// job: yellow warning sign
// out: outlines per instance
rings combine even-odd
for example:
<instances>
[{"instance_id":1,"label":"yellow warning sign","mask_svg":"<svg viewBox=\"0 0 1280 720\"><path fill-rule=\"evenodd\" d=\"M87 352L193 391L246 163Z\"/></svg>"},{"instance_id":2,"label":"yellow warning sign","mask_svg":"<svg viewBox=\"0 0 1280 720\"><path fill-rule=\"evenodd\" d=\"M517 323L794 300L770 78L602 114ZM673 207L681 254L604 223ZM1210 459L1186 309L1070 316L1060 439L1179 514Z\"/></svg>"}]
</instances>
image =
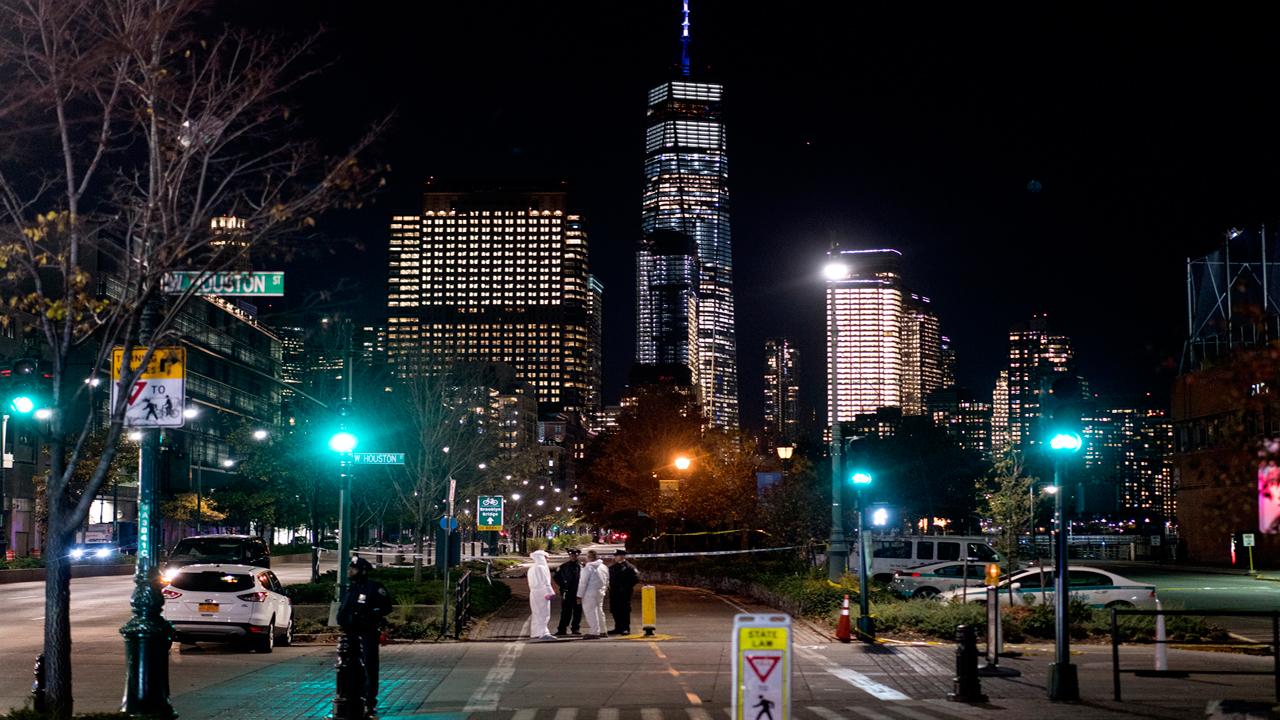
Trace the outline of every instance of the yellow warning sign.
<instances>
[{"instance_id":1,"label":"yellow warning sign","mask_svg":"<svg viewBox=\"0 0 1280 720\"><path fill-rule=\"evenodd\" d=\"M184 379L185 349L181 347L161 347L155 349L148 361L147 365L138 379L142 380L163 379ZM119 380L122 374L124 351L124 347L114 347L112 351L112 371L114 380ZM131 353L130 370L138 369L148 350L146 347L133 347Z\"/></svg>"}]
</instances>

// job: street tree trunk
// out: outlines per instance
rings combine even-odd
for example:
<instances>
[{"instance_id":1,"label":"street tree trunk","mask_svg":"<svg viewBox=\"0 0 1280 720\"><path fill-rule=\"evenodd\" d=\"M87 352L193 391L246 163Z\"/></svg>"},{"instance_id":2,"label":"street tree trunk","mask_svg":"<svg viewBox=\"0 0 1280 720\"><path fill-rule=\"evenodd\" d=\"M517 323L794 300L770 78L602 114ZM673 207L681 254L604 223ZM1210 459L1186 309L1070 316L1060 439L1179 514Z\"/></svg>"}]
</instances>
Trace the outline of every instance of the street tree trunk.
<instances>
[{"instance_id":1,"label":"street tree trunk","mask_svg":"<svg viewBox=\"0 0 1280 720\"><path fill-rule=\"evenodd\" d=\"M44 555L46 564L44 646L46 681L45 699L49 717L59 720L69 720L73 712L72 677L72 640L70 626L70 569L69 552L78 525L72 500L67 497L63 457L65 445L60 436L61 424L55 420L53 424L55 433L51 446L51 464L46 488L48 501L48 519Z\"/></svg>"},{"instance_id":2,"label":"street tree trunk","mask_svg":"<svg viewBox=\"0 0 1280 720\"><path fill-rule=\"evenodd\" d=\"M422 582L423 557L424 551L424 534L421 529L421 522L415 532L415 545L414 574L413 579L415 583Z\"/></svg>"}]
</instances>

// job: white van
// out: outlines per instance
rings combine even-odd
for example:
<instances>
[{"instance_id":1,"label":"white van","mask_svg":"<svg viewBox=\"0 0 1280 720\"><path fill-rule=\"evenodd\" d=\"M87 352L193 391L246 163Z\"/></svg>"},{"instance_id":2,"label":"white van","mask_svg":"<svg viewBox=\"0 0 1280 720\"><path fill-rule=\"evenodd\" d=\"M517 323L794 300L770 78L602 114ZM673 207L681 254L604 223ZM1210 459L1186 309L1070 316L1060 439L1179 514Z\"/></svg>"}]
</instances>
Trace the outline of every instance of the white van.
<instances>
[{"instance_id":1,"label":"white van","mask_svg":"<svg viewBox=\"0 0 1280 720\"><path fill-rule=\"evenodd\" d=\"M943 561L966 561L977 564L1000 563L1004 559L991 547L989 537L980 536L927 535L875 535L871 536L872 556L868 571L873 578L882 582L890 582L895 571ZM858 544L854 542L849 565L856 571L857 566Z\"/></svg>"}]
</instances>

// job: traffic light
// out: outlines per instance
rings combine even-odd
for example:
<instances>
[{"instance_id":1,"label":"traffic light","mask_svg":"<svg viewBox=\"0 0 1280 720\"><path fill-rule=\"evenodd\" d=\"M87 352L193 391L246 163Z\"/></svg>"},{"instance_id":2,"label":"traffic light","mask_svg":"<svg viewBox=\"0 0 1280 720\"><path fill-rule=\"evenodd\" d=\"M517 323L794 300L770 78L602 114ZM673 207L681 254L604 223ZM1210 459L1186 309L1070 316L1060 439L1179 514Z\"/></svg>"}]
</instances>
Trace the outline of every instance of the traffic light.
<instances>
[{"instance_id":1,"label":"traffic light","mask_svg":"<svg viewBox=\"0 0 1280 720\"><path fill-rule=\"evenodd\" d=\"M851 473L850 480L851 484L858 486L869 486L873 481L872 475L868 472L864 470L856 470Z\"/></svg>"},{"instance_id":2,"label":"traffic light","mask_svg":"<svg viewBox=\"0 0 1280 720\"><path fill-rule=\"evenodd\" d=\"M358 438L354 433L348 430L348 422L354 412L352 404L343 400L335 405L335 411L339 418L338 430L329 438L328 445L331 450L337 453L344 454L353 452L358 443Z\"/></svg>"},{"instance_id":3,"label":"traffic light","mask_svg":"<svg viewBox=\"0 0 1280 720\"><path fill-rule=\"evenodd\" d=\"M1083 442L1081 431L1084 399L1080 379L1072 374L1064 374L1054 380L1043 397L1043 430L1044 440L1052 451L1073 453L1081 449Z\"/></svg>"},{"instance_id":4,"label":"traffic light","mask_svg":"<svg viewBox=\"0 0 1280 720\"><path fill-rule=\"evenodd\" d=\"M29 416L43 410L48 398L44 386L44 376L39 372L38 361L31 358L15 360L8 372L9 382L6 395L8 409L21 416Z\"/></svg>"}]
</instances>

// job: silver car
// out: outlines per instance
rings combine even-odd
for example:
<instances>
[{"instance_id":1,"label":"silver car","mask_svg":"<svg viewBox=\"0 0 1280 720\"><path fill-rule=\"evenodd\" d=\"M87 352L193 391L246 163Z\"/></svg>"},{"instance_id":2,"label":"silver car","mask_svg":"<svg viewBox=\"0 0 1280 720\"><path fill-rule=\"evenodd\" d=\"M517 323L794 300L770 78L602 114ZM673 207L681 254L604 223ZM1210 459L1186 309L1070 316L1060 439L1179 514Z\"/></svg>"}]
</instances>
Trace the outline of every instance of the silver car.
<instances>
[{"instance_id":1,"label":"silver car","mask_svg":"<svg viewBox=\"0 0 1280 720\"><path fill-rule=\"evenodd\" d=\"M1128 608L1155 609L1156 587L1129 579L1101 568L1085 566L1070 566L1068 572L1069 593L1071 598L1096 608ZM999 602L1002 606L1046 604L1053 602L1055 573L1052 567L1033 567L1014 574L1000 583ZM986 587L971 588L967 590L953 590L942 595L943 599L959 599L970 602L986 602Z\"/></svg>"},{"instance_id":2,"label":"silver car","mask_svg":"<svg viewBox=\"0 0 1280 720\"><path fill-rule=\"evenodd\" d=\"M910 598L931 598L948 591L983 585L986 564L978 562L966 563L949 561L930 564L908 569L896 571L889 585L890 590L901 597Z\"/></svg>"}]
</instances>

